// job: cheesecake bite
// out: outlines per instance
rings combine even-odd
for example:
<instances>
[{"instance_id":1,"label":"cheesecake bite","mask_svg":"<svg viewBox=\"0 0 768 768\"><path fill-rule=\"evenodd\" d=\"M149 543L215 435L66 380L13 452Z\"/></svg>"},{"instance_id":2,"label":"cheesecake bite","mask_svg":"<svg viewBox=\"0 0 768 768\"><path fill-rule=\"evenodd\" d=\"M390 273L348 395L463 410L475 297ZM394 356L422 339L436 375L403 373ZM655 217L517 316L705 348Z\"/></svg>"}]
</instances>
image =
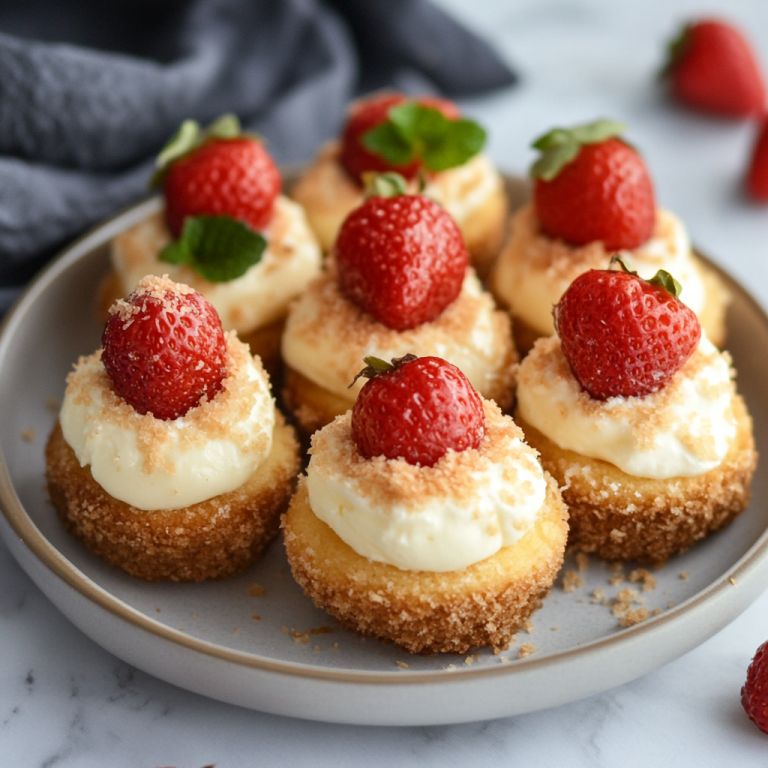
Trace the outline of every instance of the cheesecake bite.
<instances>
[{"instance_id":1,"label":"cheesecake bite","mask_svg":"<svg viewBox=\"0 0 768 768\"><path fill-rule=\"evenodd\" d=\"M281 174L259 140L241 132L234 117L223 118L203 132L193 121L187 121L159 157L155 184L163 189L164 209L119 234L111 243L111 270L99 293L99 314L104 321L114 300L128 295L145 274L168 275L174 280L187 284L205 296L218 312L225 330L235 330L274 376L279 367L281 334L289 304L320 271L321 252L300 205L280 194Z\"/></svg>"},{"instance_id":2,"label":"cheesecake bite","mask_svg":"<svg viewBox=\"0 0 768 768\"><path fill-rule=\"evenodd\" d=\"M623 271L591 271L579 277L564 294L554 311L559 335L538 340L519 368L516 418L531 445L540 452L542 465L557 479L569 509L571 528L569 544L607 559L633 559L657 565L705 536L725 526L747 506L756 459L751 421L742 398L737 394L728 355L718 351L702 332L695 314L674 295L678 291L668 274L653 282Z\"/></svg>"},{"instance_id":3,"label":"cheesecake bite","mask_svg":"<svg viewBox=\"0 0 768 768\"><path fill-rule=\"evenodd\" d=\"M310 433L350 409L363 383L350 386L359 368L359 360L370 354L387 360L411 352L444 357L459 367L483 396L495 400L503 409L511 407L513 396L513 366L517 358L506 313L495 310L491 296L483 291L472 269L467 267L467 252L457 228L447 212L425 196L402 194L402 180L390 192L373 195L347 217L325 271L291 308L282 343L285 372L284 401L293 412L302 431Z\"/></svg>"},{"instance_id":4,"label":"cheesecake bite","mask_svg":"<svg viewBox=\"0 0 768 768\"><path fill-rule=\"evenodd\" d=\"M211 304L189 287L160 277L146 276L127 300L116 301L104 333L102 349L80 360L70 375L60 415L46 448L47 474L50 497L65 527L105 561L145 580L197 581L230 576L250 566L277 533L280 516L288 503L299 466L298 447L292 428L286 425L271 399L268 378L260 362L232 332L226 335Z\"/></svg>"},{"instance_id":5,"label":"cheesecake bite","mask_svg":"<svg viewBox=\"0 0 768 768\"><path fill-rule=\"evenodd\" d=\"M364 178L366 174L394 171L407 178L412 192L419 190L419 178L425 183L424 193L445 207L458 224L476 271L484 278L501 248L506 228L507 203L501 177L482 150L486 134L480 126L463 118L456 105L447 100L431 97L409 98L399 93L380 93L352 104L341 139L326 145L292 191L292 197L303 206L324 251L329 252L347 215L361 204L364 198Z\"/></svg>"},{"instance_id":6,"label":"cheesecake bite","mask_svg":"<svg viewBox=\"0 0 768 768\"><path fill-rule=\"evenodd\" d=\"M657 206L652 182L640 154L621 139L622 126L612 121L602 121L569 129L555 129L532 144L543 153L531 170L534 181L532 201L513 215L509 237L490 278L490 288L497 300L512 313L518 349L525 354L537 338L555 333L551 310L576 277L591 269L605 269L612 255L618 251L624 260L643 277L651 278L660 268L674 274L681 283L686 304L696 313L709 339L719 347L725 342L725 311L728 301L727 291L716 274L705 266L694 254L685 227L677 216Z\"/></svg>"},{"instance_id":7,"label":"cheesecake bite","mask_svg":"<svg viewBox=\"0 0 768 768\"><path fill-rule=\"evenodd\" d=\"M374 377L364 386L352 412L341 416L313 436L310 462L283 522L285 544L293 575L312 600L352 630L402 646L413 653L464 652L474 646L504 647L550 588L561 565L568 531L567 516L557 486L539 465L535 452L524 443L521 430L491 402L480 398L457 368L437 358L408 356L387 366L374 358L365 374Z\"/></svg>"}]
</instances>

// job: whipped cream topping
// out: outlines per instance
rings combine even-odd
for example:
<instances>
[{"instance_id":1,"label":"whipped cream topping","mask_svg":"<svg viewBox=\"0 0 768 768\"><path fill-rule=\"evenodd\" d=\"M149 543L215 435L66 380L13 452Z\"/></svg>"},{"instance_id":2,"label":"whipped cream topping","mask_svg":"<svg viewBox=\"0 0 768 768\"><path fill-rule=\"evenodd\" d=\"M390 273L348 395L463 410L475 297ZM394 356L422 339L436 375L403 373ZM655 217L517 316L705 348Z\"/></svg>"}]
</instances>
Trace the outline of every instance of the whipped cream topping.
<instances>
[{"instance_id":1,"label":"whipped cream topping","mask_svg":"<svg viewBox=\"0 0 768 768\"><path fill-rule=\"evenodd\" d=\"M512 220L510 238L498 260L491 282L493 292L502 302L509 306L513 314L543 336L555 333L551 309L576 277L591 269L607 269L614 251L607 251L602 243L598 241L582 246L573 246L561 240L551 238L542 232L533 205L529 204L516 213ZM651 239L633 251L619 251L626 264L644 278L652 278L660 268L669 271L684 287L680 299L698 315L705 305L705 288L700 271L691 256L691 244L684 225L675 215L658 208L655 229Z\"/></svg>"},{"instance_id":2,"label":"whipped cream topping","mask_svg":"<svg viewBox=\"0 0 768 768\"><path fill-rule=\"evenodd\" d=\"M341 294L336 280L334 263L330 260L327 271L310 285L307 290L291 308L282 342L283 358L288 365L318 385L346 399L353 400L365 382L360 380L350 389L349 384L364 365L363 358L370 355L386 360L412 353L420 356L435 355L457 365L482 396L499 390L501 380L511 382L511 368L501 363L510 357L511 340L508 320L503 312L495 311L492 297L483 290L473 271L468 269L459 297L435 320L406 331L395 331L380 323Z\"/></svg>"},{"instance_id":3,"label":"whipped cream topping","mask_svg":"<svg viewBox=\"0 0 768 768\"><path fill-rule=\"evenodd\" d=\"M160 211L116 237L112 244L111 256L113 268L119 276L126 296L132 291L141 278L148 274L167 275L174 281L185 283L206 297L218 312L225 330L235 330L242 335L281 319L287 312L289 302L303 291L306 286L320 271L321 252L300 205L280 195L276 200L273 220L263 234L269 242L260 261L240 277L227 282L210 283L188 266L170 264L158 261L158 252L172 240Z\"/></svg>"},{"instance_id":4,"label":"whipped cream topping","mask_svg":"<svg viewBox=\"0 0 768 768\"><path fill-rule=\"evenodd\" d=\"M562 448L590 457L610 462L629 475L659 479L700 475L719 465L725 456L736 434L736 425L731 405L735 390L728 356L719 352L704 336L691 357L666 386L654 393L641 397L613 397L600 402L583 391L571 372L557 337L538 340L519 368L517 398L520 417Z\"/></svg>"},{"instance_id":5,"label":"whipped cream topping","mask_svg":"<svg viewBox=\"0 0 768 768\"><path fill-rule=\"evenodd\" d=\"M535 523L546 496L546 482L535 451L524 443L522 431L491 402L485 401L486 433L480 448L457 452L450 451L432 467L415 467L401 459L391 460L380 457L367 460L359 454L351 435L351 413L341 416L313 436L310 462L307 469L307 487L311 506L316 516L329 525L337 535L361 556L406 570L444 572L466 568L519 541Z\"/></svg>"},{"instance_id":6,"label":"whipped cream topping","mask_svg":"<svg viewBox=\"0 0 768 768\"><path fill-rule=\"evenodd\" d=\"M60 417L64 437L82 466L88 465L96 482L113 497L141 510L173 509L186 507L240 487L268 456L271 450L275 413L267 376L257 358L252 358L246 346L230 333L227 338L227 373L220 392L210 401L205 401L178 419L165 421L154 418L151 414L140 415L115 392L101 360L101 351L80 359L69 377Z\"/></svg>"},{"instance_id":7,"label":"whipped cream topping","mask_svg":"<svg viewBox=\"0 0 768 768\"><path fill-rule=\"evenodd\" d=\"M314 163L294 187L291 196L306 208L324 250L330 250L336 235L346 216L363 202L364 196L362 187L350 177L339 161L340 142L330 142L323 147ZM459 227L492 198L503 185L502 179L487 156L481 153L468 160L464 165L433 174L423 192L447 209ZM415 181L410 184L409 191L414 194L419 186Z\"/></svg>"}]
</instances>

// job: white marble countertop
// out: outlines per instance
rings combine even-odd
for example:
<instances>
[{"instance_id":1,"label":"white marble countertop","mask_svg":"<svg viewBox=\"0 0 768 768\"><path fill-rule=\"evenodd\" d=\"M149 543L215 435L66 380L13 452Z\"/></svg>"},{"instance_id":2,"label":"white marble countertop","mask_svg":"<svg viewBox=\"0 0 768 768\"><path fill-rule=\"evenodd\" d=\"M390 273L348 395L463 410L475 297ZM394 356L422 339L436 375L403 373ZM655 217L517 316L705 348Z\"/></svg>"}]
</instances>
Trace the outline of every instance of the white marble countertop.
<instances>
[{"instance_id":1,"label":"white marble countertop","mask_svg":"<svg viewBox=\"0 0 768 768\"><path fill-rule=\"evenodd\" d=\"M768 638L768 595L764 595L731 625L687 655L649 675L607 693L554 709L497 721L439 727L383 728L329 725L267 715L216 702L152 678L103 651L65 619L27 577L0 542L0 766L62 768L159 766L227 768L248 765L329 765L466 766L526 764L583 766L710 765L766 766L768 741L743 715L738 697L748 663L757 646ZM630 124L629 139L641 149L654 178L659 202L682 216L698 246L749 288L764 307L768 305L768 209L745 201L740 185L753 140L754 125L708 119L677 108L664 99L652 80L666 41L681 21L701 14L699 4L682 0L647 0L642 3L559 0L442 0L457 16L492 40L524 77L520 87L465 105L491 130L491 154L502 168L522 173L532 160L531 139L555 124L568 125L610 115ZM755 0L716 0L708 6L747 30L768 72L768 4Z\"/></svg>"}]
</instances>

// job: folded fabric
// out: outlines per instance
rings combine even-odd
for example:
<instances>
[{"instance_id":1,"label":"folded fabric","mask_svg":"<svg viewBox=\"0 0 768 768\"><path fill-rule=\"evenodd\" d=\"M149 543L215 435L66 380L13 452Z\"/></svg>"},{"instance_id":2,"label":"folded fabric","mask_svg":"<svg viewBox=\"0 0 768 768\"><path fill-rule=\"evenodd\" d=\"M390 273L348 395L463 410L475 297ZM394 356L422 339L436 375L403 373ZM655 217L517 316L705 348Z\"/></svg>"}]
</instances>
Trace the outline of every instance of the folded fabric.
<instances>
[{"instance_id":1,"label":"folded fabric","mask_svg":"<svg viewBox=\"0 0 768 768\"><path fill-rule=\"evenodd\" d=\"M55 249L91 225L145 195L155 154L184 118L194 118L205 124L224 112L237 112L246 127L263 135L273 156L281 163L308 159L322 142L338 130L348 100L358 93L385 86L442 92L455 98L514 84L515 76L485 43L424 0L243 0L112 0L108 3L92 3L87 0L28 0L23 4L3 4L0 11L0 311L6 308L19 288Z\"/></svg>"}]
</instances>

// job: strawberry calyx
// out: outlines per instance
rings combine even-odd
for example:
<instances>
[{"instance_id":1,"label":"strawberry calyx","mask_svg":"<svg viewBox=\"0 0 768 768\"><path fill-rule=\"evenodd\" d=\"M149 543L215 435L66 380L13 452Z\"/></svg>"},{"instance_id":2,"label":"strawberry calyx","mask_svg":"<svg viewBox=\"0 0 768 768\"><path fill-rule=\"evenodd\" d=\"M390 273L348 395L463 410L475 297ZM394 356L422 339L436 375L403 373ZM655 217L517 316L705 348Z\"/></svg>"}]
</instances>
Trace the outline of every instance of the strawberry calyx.
<instances>
[{"instance_id":1,"label":"strawberry calyx","mask_svg":"<svg viewBox=\"0 0 768 768\"><path fill-rule=\"evenodd\" d=\"M609 119L602 119L594 122L567 129L563 128L555 128L536 139L531 146L541 152L541 156L534 162L530 169L530 177L550 181L554 179L566 165L575 159L583 145L597 144L612 138L619 138L626 128L625 124Z\"/></svg>"},{"instance_id":2,"label":"strawberry calyx","mask_svg":"<svg viewBox=\"0 0 768 768\"><path fill-rule=\"evenodd\" d=\"M655 275L649 279L642 278L637 271L630 270L624 261L618 254L614 254L609 263L609 270L615 264L619 264L624 272L636 277L651 285L661 288L673 297L679 299L683 289L681 283L674 278L670 273L660 268Z\"/></svg>"},{"instance_id":3,"label":"strawberry calyx","mask_svg":"<svg viewBox=\"0 0 768 768\"><path fill-rule=\"evenodd\" d=\"M667 43L667 56L665 61L657 76L660 81L671 75L677 63L683 55L690 40L690 33L692 25L687 22L678 33Z\"/></svg>"},{"instance_id":4,"label":"strawberry calyx","mask_svg":"<svg viewBox=\"0 0 768 768\"><path fill-rule=\"evenodd\" d=\"M362 144L369 151L393 165L402 166L417 160L428 170L438 172L462 165L482 150L486 140L486 132L477 122L461 117L454 119L445 116L439 109L413 101L408 101L389 108L386 119L362 135Z\"/></svg>"},{"instance_id":5,"label":"strawberry calyx","mask_svg":"<svg viewBox=\"0 0 768 768\"><path fill-rule=\"evenodd\" d=\"M354 378L348 389L354 386L359 378L373 379L385 375L394 371L406 364L417 359L417 356L409 353L402 357L398 358L392 358L390 363L374 356L367 356L363 358L366 365Z\"/></svg>"},{"instance_id":6,"label":"strawberry calyx","mask_svg":"<svg viewBox=\"0 0 768 768\"><path fill-rule=\"evenodd\" d=\"M367 199L374 196L385 197L392 197L407 194L408 190L408 184L405 178L401 174L394 172L377 173L375 172L365 172L362 177L364 188L364 194Z\"/></svg>"},{"instance_id":7,"label":"strawberry calyx","mask_svg":"<svg viewBox=\"0 0 768 768\"><path fill-rule=\"evenodd\" d=\"M177 131L171 137L161 151L155 161L156 169L149 183L149 189L155 189L162 187L168 169L172 163L187 155L208 141L214 139L233 139L246 136L255 140L260 140L256 134L243 132L238 117L230 112L218 118L206 128L202 128L197 121L190 119L184 120Z\"/></svg>"}]
</instances>

